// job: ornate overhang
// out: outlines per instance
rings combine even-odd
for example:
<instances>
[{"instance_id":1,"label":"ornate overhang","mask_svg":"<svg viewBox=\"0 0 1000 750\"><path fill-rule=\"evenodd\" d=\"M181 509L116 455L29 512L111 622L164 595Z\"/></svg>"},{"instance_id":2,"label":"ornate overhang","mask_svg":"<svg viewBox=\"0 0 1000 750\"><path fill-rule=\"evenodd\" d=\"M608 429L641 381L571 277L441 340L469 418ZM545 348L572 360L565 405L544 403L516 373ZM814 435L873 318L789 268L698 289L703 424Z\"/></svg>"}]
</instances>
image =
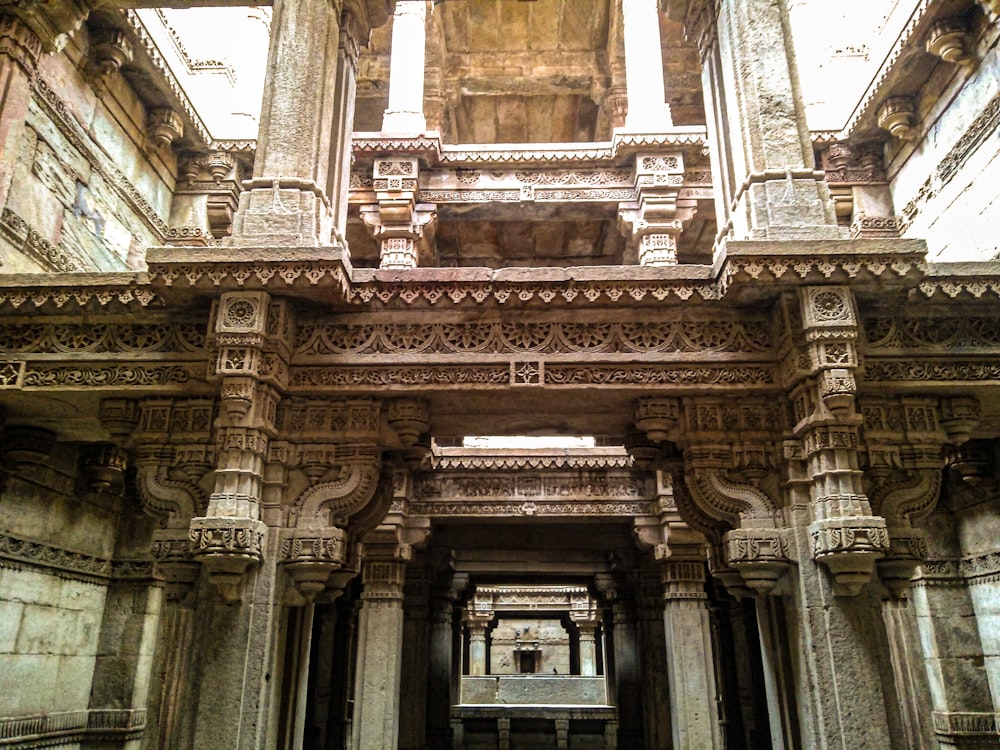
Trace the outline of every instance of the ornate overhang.
<instances>
[{"instance_id":1,"label":"ornate overhang","mask_svg":"<svg viewBox=\"0 0 1000 750\"><path fill-rule=\"evenodd\" d=\"M148 273L7 276L0 287L0 385L6 403L34 409L29 397L64 391L199 394L216 393L209 325L212 302L225 292L263 292L294 303L296 323L286 371L267 376L287 394L355 396L418 393L430 399L438 435L471 434L470 413L482 430L498 423L506 433L545 427L583 434L623 434L632 400L650 388L669 387L673 394L782 393L786 366L774 330L774 304L783 294L808 285L849 284L857 296L865 334L863 390L948 388L995 383L1000 376L996 302L1000 295L1000 270L992 264L926 267L922 242L859 240L837 242L729 243L714 266L500 269L421 268L410 271L352 270L346 255L335 249L162 248L150 251Z\"/></svg>"}]
</instances>

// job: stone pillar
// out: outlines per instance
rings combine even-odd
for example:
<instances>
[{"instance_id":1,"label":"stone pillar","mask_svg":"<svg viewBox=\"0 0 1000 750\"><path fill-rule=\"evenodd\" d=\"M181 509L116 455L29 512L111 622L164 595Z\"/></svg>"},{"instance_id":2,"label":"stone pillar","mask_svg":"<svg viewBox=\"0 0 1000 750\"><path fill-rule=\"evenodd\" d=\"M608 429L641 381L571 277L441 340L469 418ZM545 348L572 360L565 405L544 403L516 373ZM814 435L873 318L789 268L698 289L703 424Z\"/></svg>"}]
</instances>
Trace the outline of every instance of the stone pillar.
<instances>
[{"instance_id":1,"label":"stone pillar","mask_svg":"<svg viewBox=\"0 0 1000 750\"><path fill-rule=\"evenodd\" d=\"M384 114L382 129L384 133L417 135L425 132L427 126L423 111L424 78L425 70L425 24L426 4L424 0L398 0L394 11L391 45L388 107Z\"/></svg>"},{"instance_id":2,"label":"stone pillar","mask_svg":"<svg viewBox=\"0 0 1000 750\"><path fill-rule=\"evenodd\" d=\"M593 676L597 675L596 632L597 627L596 623L578 623L579 637L580 674L583 676Z\"/></svg>"},{"instance_id":3,"label":"stone pillar","mask_svg":"<svg viewBox=\"0 0 1000 750\"><path fill-rule=\"evenodd\" d=\"M427 718L428 746L433 750L451 750L452 744L450 717L450 708L452 704L453 658L455 635L455 602L456 594L449 583L448 587L435 590L432 594L430 616L431 616L426 708Z\"/></svg>"},{"instance_id":4,"label":"stone pillar","mask_svg":"<svg viewBox=\"0 0 1000 750\"><path fill-rule=\"evenodd\" d=\"M625 748L639 748L643 746L643 718L640 671L637 645L634 603L629 599L624 598L622 589L606 586L604 581L598 579L598 585L612 601L612 654L613 672L608 672L614 681L615 704L618 710L618 746Z\"/></svg>"},{"instance_id":5,"label":"stone pillar","mask_svg":"<svg viewBox=\"0 0 1000 750\"><path fill-rule=\"evenodd\" d=\"M664 605L660 571L645 560L640 570L638 601L639 641L642 656L641 665L646 747L653 750L670 747L672 735L669 678L666 657L666 639L664 627Z\"/></svg>"},{"instance_id":6,"label":"stone pillar","mask_svg":"<svg viewBox=\"0 0 1000 750\"><path fill-rule=\"evenodd\" d=\"M42 53L42 42L26 24L15 16L0 14L0 211L5 205L13 173L13 165L17 155L13 145L22 128L26 117L31 96L31 84L36 72L39 59Z\"/></svg>"},{"instance_id":7,"label":"stone pillar","mask_svg":"<svg viewBox=\"0 0 1000 750\"><path fill-rule=\"evenodd\" d=\"M429 571L422 565L417 567L411 564L411 568L407 573L404 595L404 611L403 650L406 655L405 666L401 676L401 688L399 746L400 750L420 750L426 747L425 737L427 697L425 688L428 681L429 653L429 600L430 588Z\"/></svg>"},{"instance_id":8,"label":"stone pillar","mask_svg":"<svg viewBox=\"0 0 1000 750\"><path fill-rule=\"evenodd\" d=\"M716 189L720 238L747 239L834 239L842 237L822 170L816 170L798 79L792 43L787 31L788 15L786 0L722 0L715 15L711 2L670 0L666 8L671 17L685 22L688 37L698 39L704 64L705 95L713 160Z\"/></svg>"},{"instance_id":9,"label":"stone pillar","mask_svg":"<svg viewBox=\"0 0 1000 750\"><path fill-rule=\"evenodd\" d=\"M363 590L358 626L357 669L355 683L352 749L357 750L381 750L398 747L399 715L403 636L403 589L405 577L405 563L409 549L404 546L380 545L378 550L367 548L362 569Z\"/></svg>"},{"instance_id":10,"label":"stone pillar","mask_svg":"<svg viewBox=\"0 0 1000 750\"><path fill-rule=\"evenodd\" d=\"M474 622L466 620L469 634L469 676L481 676L487 674L486 653L486 632L488 627L487 623Z\"/></svg>"},{"instance_id":11,"label":"stone pillar","mask_svg":"<svg viewBox=\"0 0 1000 750\"><path fill-rule=\"evenodd\" d=\"M332 241L346 249L346 232L350 183L350 167L352 160L352 138L356 96L356 77L359 48L356 26L351 15L343 14L341 22L335 79L333 124L326 190L331 202L333 213Z\"/></svg>"},{"instance_id":12,"label":"stone pillar","mask_svg":"<svg viewBox=\"0 0 1000 750\"><path fill-rule=\"evenodd\" d=\"M625 120L625 130L660 133L672 128L672 121L669 107L664 100L663 62L660 41L657 0L621 0L622 9L628 110Z\"/></svg>"},{"instance_id":13,"label":"stone pillar","mask_svg":"<svg viewBox=\"0 0 1000 750\"><path fill-rule=\"evenodd\" d=\"M800 306L794 313L801 322L806 346L807 370L798 371L792 392L795 441L785 442L787 517L798 562L791 627L798 630L797 684L802 741L805 746L890 747L900 728L886 633L878 594L870 584L876 561L890 552L886 520L874 513L862 482L859 453L863 444L859 429L862 419L856 411L854 370L858 361L854 342L858 334L856 305L849 289L831 286L800 289L798 301L786 298L785 303Z\"/></svg>"},{"instance_id":14,"label":"stone pillar","mask_svg":"<svg viewBox=\"0 0 1000 750\"><path fill-rule=\"evenodd\" d=\"M345 155L344 139L350 140L343 123L352 108L353 90L341 77L353 74L353 67L344 63L340 18L328 0L277 0L273 6L271 39L253 179L245 181L233 227L232 243L239 246L285 245L317 247L331 243L334 204L343 198L327 191L343 186L345 178L336 163ZM357 31L361 39L367 29Z\"/></svg>"},{"instance_id":15,"label":"stone pillar","mask_svg":"<svg viewBox=\"0 0 1000 750\"><path fill-rule=\"evenodd\" d=\"M718 695L715 676L710 618L705 587L705 563L701 560L673 560L666 558L661 561L667 665L670 687L671 723L673 734L673 746L676 750L723 747L718 714Z\"/></svg>"}]
</instances>

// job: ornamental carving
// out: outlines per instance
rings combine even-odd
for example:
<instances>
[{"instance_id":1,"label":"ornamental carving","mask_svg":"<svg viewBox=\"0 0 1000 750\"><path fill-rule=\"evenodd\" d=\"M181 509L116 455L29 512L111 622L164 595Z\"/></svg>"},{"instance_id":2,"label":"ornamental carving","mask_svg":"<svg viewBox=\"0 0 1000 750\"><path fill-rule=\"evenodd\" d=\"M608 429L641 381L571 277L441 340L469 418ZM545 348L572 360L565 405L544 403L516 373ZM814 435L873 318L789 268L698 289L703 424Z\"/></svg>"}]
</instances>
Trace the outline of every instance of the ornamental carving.
<instances>
[{"instance_id":1,"label":"ornamental carving","mask_svg":"<svg viewBox=\"0 0 1000 750\"><path fill-rule=\"evenodd\" d=\"M864 328L869 352L875 353L879 350L891 351L913 349L951 349L962 347L981 349L1000 347L1000 318L990 318L962 316L945 318L901 317L896 318L876 317L864 319Z\"/></svg>"},{"instance_id":2,"label":"ornamental carving","mask_svg":"<svg viewBox=\"0 0 1000 750\"><path fill-rule=\"evenodd\" d=\"M694 321L643 323L536 323L366 324L340 325L306 322L301 325L296 338L295 356L342 355L372 355L402 353L520 353L525 352L570 353L738 352L755 353L768 352L770 345L767 321L722 321L709 323Z\"/></svg>"},{"instance_id":3,"label":"ornamental carving","mask_svg":"<svg viewBox=\"0 0 1000 750\"><path fill-rule=\"evenodd\" d=\"M205 325L199 321L178 320L153 322L105 322L94 324L57 323L45 322L20 322L0 323L0 353L101 352L143 353L151 352L201 353L205 347Z\"/></svg>"},{"instance_id":4,"label":"ornamental carving","mask_svg":"<svg viewBox=\"0 0 1000 750\"><path fill-rule=\"evenodd\" d=\"M181 385L197 379L204 370L204 366L188 365L106 365L94 364L89 366L82 363L76 366L45 365L29 363L22 379L22 386L27 387L47 388L81 386L92 387L129 387L170 386Z\"/></svg>"}]
</instances>

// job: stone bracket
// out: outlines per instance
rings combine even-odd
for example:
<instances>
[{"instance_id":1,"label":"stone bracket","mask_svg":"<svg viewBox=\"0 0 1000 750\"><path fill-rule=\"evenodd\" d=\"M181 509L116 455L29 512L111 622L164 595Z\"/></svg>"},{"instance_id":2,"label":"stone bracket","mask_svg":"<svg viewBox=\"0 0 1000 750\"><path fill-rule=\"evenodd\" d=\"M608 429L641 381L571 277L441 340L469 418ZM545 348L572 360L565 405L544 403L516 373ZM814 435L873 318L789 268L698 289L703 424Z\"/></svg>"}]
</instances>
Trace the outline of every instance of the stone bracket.
<instances>
[{"instance_id":1,"label":"stone bracket","mask_svg":"<svg viewBox=\"0 0 1000 750\"><path fill-rule=\"evenodd\" d=\"M779 580L794 564L790 551L791 547L790 529L785 528L739 528L726 533L725 538L727 557L727 563L738 571L749 588L758 595L770 594Z\"/></svg>"},{"instance_id":2,"label":"stone bracket","mask_svg":"<svg viewBox=\"0 0 1000 750\"><path fill-rule=\"evenodd\" d=\"M263 541L267 526L257 519L226 516L212 517L199 517L192 519L189 532L195 558L207 569L209 581L216 586L221 597L226 603L233 604L242 602L242 593L245 574L263 559Z\"/></svg>"},{"instance_id":3,"label":"stone bracket","mask_svg":"<svg viewBox=\"0 0 1000 750\"><path fill-rule=\"evenodd\" d=\"M884 518L873 516L851 516L826 519L812 523L809 528L813 543L813 558L827 568L834 578L833 586L835 594L841 596L857 596L871 579L876 560L885 556L890 548L888 532Z\"/></svg>"},{"instance_id":4,"label":"stone bracket","mask_svg":"<svg viewBox=\"0 0 1000 750\"><path fill-rule=\"evenodd\" d=\"M325 527L317 529L295 529L283 531L280 549L280 562L292 581L296 590L302 597L304 604L314 601L316 596L325 589L332 573L343 568L347 564L349 546L346 531L337 527Z\"/></svg>"}]
</instances>

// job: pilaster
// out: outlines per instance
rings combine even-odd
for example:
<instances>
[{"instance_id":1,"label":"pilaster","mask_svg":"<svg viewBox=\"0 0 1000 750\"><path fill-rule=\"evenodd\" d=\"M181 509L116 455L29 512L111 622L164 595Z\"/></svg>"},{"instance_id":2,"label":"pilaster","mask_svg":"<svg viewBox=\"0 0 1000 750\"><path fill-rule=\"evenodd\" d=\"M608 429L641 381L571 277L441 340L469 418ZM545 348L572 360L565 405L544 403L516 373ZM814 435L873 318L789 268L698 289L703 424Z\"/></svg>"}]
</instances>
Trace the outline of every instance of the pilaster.
<instances>
[{"instance_id":1,"label":"pilaster","mask_svg":"<svg viewBox=\"0 0 1000 750\"><path fill-rule=\"evenodd\" d=\"M43 51L43 41L27 23L14 15L0 15L0 210L6 205L6 200L13 173L14 154L12 148L27 115L31 92L32 81L37 72L37 66Z\"/></svg>"}]
</instances>

